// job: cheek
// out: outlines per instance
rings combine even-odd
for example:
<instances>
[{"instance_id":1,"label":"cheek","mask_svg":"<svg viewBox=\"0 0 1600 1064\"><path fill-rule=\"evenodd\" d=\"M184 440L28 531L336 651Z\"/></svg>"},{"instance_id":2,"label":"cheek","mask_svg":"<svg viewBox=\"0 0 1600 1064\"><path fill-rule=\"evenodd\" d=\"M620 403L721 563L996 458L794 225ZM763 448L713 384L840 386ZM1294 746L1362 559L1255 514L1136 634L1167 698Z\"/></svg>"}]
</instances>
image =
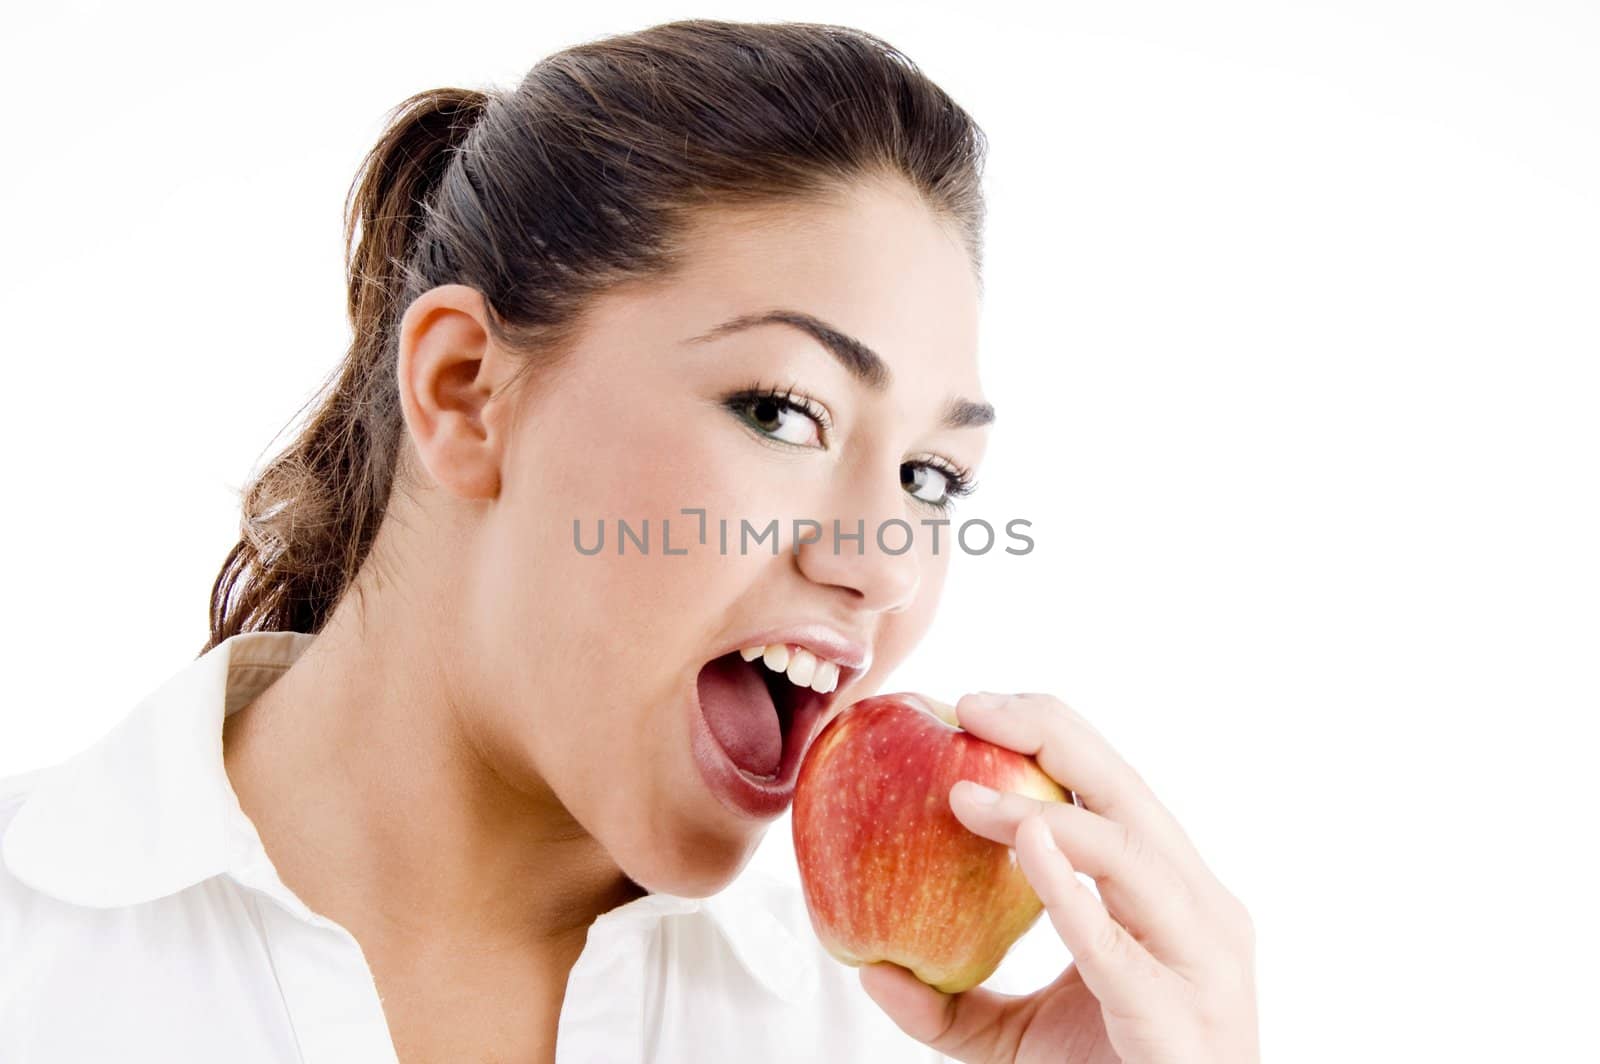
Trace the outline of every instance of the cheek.
<instances>
[{"instance_id":1,"label":"cheek","mask_svg":"<svg viewBox=\"0 0 1600 1064\"><path fill-rule=\"evenodd\" d=\"M894 641L906 644L902 653L908 653L924 636L935 618L944 588L950 557L944 533L949 529L942 529L938 555L933 555L930 547L923 552L917 593L912 603L905 610L893 615ZM918 533L928 533L930 529L919 527Z\"/></svg>"},{"instance_id":2,"label":"cheek","mask_svg":"<svg viewBox=\"0 0 1600 1064\"><path fill-rule=\"evenodd\" d=\"M571 518L628 520L637 532L647 517L655 534L666 517L676 526L697 524L695 516L680 514L681 509L704 509L710 522L722 517L754 516L792 493L794 477L804 477L805 456L780 453L740 428L734 415L697 398L670 398L683 384L664 381L654 395L646 387L626 396L600 392L575 396L556 420L540 426L529 453L510 474L518 490L531 487L538 496L526 516L565 528L570 539Z\"/></svg>"},{"instance_id":3,"label":"cheek","mask_svg":"<svg viewBox=\"0 0 1600 1064\"><path fill-rule=\"evenodd\" d=\"M597 670L596 683L642 685L669 682L661 671L618 670L615 663L650 647L669 671L702 645L758 568L773 561L766 546L741 557L736 548L740 515L759 525L774 515L763 512L784 486L771 469L783 459L703 407L641 397L634 404L580 397L560 410L585 410L585 416L555 412L531 432L526 448L509 464L496 509L491 556L477 578L503 627L541 634L541 646L554 648L556 666ZM729 553L719 554L719 518L728 520ZM685 509L705 510L703 520Z\"/></svg>"}]
</instances>

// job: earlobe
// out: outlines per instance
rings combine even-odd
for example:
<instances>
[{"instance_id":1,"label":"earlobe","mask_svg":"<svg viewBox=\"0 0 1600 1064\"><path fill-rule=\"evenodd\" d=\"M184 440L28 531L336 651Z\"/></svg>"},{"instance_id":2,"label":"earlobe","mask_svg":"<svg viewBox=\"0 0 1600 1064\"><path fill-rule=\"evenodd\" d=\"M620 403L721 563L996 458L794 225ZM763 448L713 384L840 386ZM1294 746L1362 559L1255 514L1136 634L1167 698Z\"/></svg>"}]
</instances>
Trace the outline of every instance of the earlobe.
<instances>
[{"instance_id":1,"label":"earlobe","mask_svg":"<svg viewBox=\"0 0 1600 1064\"><path fill-rule=\"evenodd\" d=\"M396 360L396 384L403 414L418 460L440 486L463 498L494 498L499 493L502 435L496 423L486 415L500 363L484 321L485 306L481 293L468 286L454 284L435 287L413 301L402 316Z\"/></svg>"}]
</instances>

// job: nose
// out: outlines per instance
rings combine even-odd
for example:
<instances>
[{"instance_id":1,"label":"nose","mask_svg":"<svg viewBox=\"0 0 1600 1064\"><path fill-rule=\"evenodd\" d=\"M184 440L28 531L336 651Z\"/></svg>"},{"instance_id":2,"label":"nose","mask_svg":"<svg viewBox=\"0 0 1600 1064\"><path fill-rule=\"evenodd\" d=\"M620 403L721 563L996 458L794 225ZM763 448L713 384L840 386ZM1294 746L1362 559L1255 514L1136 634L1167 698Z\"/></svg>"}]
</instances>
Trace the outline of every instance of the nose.
<instances>
[{"instance_id":1,"label":"nose","mask_svg":"<svg viewBox=\"0 0 1600 1064\"><path fill-rule=\"evenodd\" d=\"M808 579L819 584L839 586L852 592L856 609L877 612L891 612L905 609L913 601L919 585L922 563L920 555L925 532L908 513L904 491L895 480L888 489L854 494L859 501L864 498L869 505L834 507L833 512L815 515L814 520L822 526L820 534L809 528L796 549L797 564Z\"/></svg>"}]
</instances>

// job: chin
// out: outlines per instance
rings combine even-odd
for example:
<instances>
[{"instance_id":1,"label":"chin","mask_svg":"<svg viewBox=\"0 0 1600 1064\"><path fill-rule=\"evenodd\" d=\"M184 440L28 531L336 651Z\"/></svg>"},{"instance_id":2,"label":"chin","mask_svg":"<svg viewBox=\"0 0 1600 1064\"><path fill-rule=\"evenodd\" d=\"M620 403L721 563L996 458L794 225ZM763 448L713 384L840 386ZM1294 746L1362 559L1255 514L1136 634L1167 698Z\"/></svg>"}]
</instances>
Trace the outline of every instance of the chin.
<instances>
[{"instance_id":1,"label":"chin","mask_svg":"<svg viewBox=\"0 0 1600 1064\"><path fill-rule=\"evenodd\" d=\"M719 892L735 879L753 856L765 830L763 826L735 836L713 835L701 831L685 834L680 843L668 851L656 850L645 863L625 872L632 880L652 893L663 893L692 898L708 897Z\"/></svg>"}]
</instances>

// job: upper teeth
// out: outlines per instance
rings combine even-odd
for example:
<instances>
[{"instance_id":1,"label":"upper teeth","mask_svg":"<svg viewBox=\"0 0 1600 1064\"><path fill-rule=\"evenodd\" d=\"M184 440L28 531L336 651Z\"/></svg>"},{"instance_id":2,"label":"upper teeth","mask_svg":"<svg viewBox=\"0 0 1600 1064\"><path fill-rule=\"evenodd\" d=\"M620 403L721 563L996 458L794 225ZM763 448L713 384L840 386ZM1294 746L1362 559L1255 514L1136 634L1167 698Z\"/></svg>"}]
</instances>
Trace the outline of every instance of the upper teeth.
<instances>
[{"instance_id":1,"label":"upper teeth","mask_svg":"<svg viewBox=\"0 0 1600 1064\"><path fill-rule=\"evenodd\" d=\"M805 648L780 643L742 648L739 652L741 657L748 662L760 657L768 668L775 672L784 673L791 682L798 686L808 687L821 694L831 693L837 684L841 668L834 662L819 658Z\"/></svg>"}]
</instances>

